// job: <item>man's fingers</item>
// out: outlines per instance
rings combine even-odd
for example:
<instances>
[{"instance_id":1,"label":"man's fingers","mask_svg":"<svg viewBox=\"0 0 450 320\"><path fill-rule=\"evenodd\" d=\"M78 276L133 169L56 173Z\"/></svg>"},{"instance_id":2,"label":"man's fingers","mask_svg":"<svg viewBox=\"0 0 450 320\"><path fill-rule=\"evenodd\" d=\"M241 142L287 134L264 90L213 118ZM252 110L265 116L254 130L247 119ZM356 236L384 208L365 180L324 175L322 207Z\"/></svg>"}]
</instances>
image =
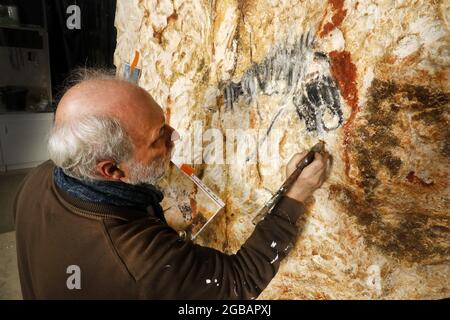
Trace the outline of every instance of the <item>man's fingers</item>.
<instances>
[{"instance_id":1,"label":"man's fingers","mask_svg":"<svg viewBox=\"0 0 450 320\"><path fill-rule=\"evenodd\" d=\"M304 168L296 182L291 188L288 194L288 196L292 197L300 201L304 201L317 189L322 185L326 178L326 174L328 167L328 161L330 156L326 151L322 154L316 152L314 155L314 159L313 162ZM293 171L300 160L304 158L307 154L307 151L299 154L295 154L291 159L288 165L287 170L288 175Z\"/></svg>"},{"instance_id":2,"label":"man's fingers","mask_svg":"<svg viewBox=\"0 0 450 320\"><path fill-rule=\"evenodd\" d=\"M326 162L324 158L321 154L316 152L314 157L314 161L308 166L309 170L313 173L316 173L322 170Z\"/></svg>"},{"instance_id":3,"label":"man's fingers","mask_svg":"<svg viewBox=\"0 0 450 320\"><path fill-rule=\"evenodd\" d=\"M309 152L305 151L303 151L305 152L297 153L293 156L291 160L293 164L297 165L307 154Z\"/></svg>"},{"instance_id":4,"label":"man's fingers","mask_svg":"<svg viewBox=\"0 0 450 320\"><path fill-rule=\"evenodd\" d=\"M299 153L297 153L293 155L288 163L289 168L290 167L293 166L297 166L298 163L306 156L307 152L306 150L305 152Z\"/></svg>"},{"instance_id":5,"label":"man's fingers","mask_svg":"<svg viewBox=\"0 0 450 320\"><path fill-rule=\"evenodd\" d=\"M327 166L328 157L326 154L322 155L318 153L315 153L315 158L313 162L305 168L305 172L306 170L308 175L322 175L325 170L326 172Z\"/></svg>"},{"instance_id":6,"label":"man's fingers","mask_svg":"<svg viewBox=\"0 0 450 320\"><path fill-rule=\"evenodd\" d=\"M318 160L324 162L322 163L326 163L329 160L330 156L330 154L328 152L324 151L321 153L316 152L315 155L315 160Z\"/></svg>"},{"instance_id":7,"label":"man's fingers","mask_svg":"<svg viewBox=\"0 0 450 320\"><path fill-rule=\"evenodd\" d=\"M301 153L297 153L292 156L286 167L286 173L288 177L295 169L300 161L306 156L307 152L303 152Z\"/></svg>"},{"instance_id":8,"label":"man's fingers","mask_svg":"<svg viewBox=\"0 0 450 320\"><path fill-rule=\"evenodd\" d=\"M325 152L323 153L324 157L325 163L328 165L330 158L331 157L329 153L327 152Z\"/></svg>"},{"instance_id":9,"label":"man's fingers","mask_svg":"<svg viewBox=\"0 0 450 320\"><path fill-rule=\"evenodd\" d=\"M317 152L314 155L314 159L312 163L308 165L305 169L309 173L307 174L315 175L319 173L322 175L321 171L326 171L327 166L328 164L328 160L330 156L326 151L322 154ZM287 175L291 174L295 169L299 162L306 156L308 152L306 151L301 153L297 153L293 155L287 166Z\"/></svg>"}]
</instances>

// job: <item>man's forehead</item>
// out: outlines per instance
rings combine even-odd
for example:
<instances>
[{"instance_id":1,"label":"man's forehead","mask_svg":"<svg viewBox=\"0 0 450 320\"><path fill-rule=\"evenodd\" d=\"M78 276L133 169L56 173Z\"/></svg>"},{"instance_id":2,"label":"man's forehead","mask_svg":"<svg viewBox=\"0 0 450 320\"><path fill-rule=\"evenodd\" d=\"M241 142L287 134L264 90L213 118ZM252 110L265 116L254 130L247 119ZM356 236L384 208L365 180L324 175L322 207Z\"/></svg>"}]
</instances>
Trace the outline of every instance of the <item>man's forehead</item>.
<instances>
[{"instance_id":1,"label":"man's forehead","mask_svg":"<svg viewBox=\"0 0 450 320\"><path fill-rule=\"evenodd\" d=\"M135 142L147 144L151 143L158 138L161 127L165 125L165 118L163 110L153 98L143 89L127 82L118 80L95 81L90 80L79 84L70 89L62 99L58 107L56 115L56 124L82 117L91 115L100 116L110 116L118 119Z\"/></svg>"},{"instance_id":2,"label":"man's forehead","mask_svg":"<svg viewBox=\"0 0 450 320\"><path fill-rule=\"evenodd\" d=\"M140 106L136 108L133 108L132 114L129 114L122 116L128 120L126 122L130 133L140 140L146 143L149 143L155 139L156 139L161 128L165 123L165 118L164 113L161 107L149 96L150 98L144 100L140 102ZM139 103L136 100L135 103Z\"/></svg>"},{"instance_id":3,"label":"man's forehead","mask_svg":"<svg viewBox=\"0 0 450 320\"><path fill-rule=\"evenodd\" d=\"M136 105L136 115L142 119L147 123L158 126L165 122L165 118L164 113L162 109L150 95L146 93L144 99L140 100L133 101Z\"/></svg>"},{"instance_id":4,"label":"man's forehead","mask_svg":"<svg viewBox=\"0 0 450 320\"><path fill-rule=\"evenodd\" d=\"M132 85L118 80L87 80L76 85L67 91L62 98L57 108L56 119L61 119L68 120L76 118L79 116L94 115L105 115L114 116L122 107L126 107L130 101L135 100L136 96L143 93L131 86Z\"/></svg>"}]
</instances>

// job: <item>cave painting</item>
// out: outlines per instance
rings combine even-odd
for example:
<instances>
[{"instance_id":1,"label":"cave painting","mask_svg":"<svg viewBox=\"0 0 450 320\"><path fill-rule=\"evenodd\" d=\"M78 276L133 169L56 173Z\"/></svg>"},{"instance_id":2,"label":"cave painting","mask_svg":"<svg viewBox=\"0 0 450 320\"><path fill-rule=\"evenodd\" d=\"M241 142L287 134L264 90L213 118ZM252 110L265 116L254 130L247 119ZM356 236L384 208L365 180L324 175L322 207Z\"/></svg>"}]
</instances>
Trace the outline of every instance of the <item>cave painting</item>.
<instances>
[{"instance_id":1,"label":"cave painting","mask_svg":"<svg viewBox=\"0 0 450 320\"><path fill-rule=\"evenodd\" d=\"M326 1L272 0L225 1L191 0L178 1L164 0L121 0L117 2L116 25L118 32L115 63L119 67L130 59L130 52L139 51L142 57L142 75L140 83L166 111L166 121L179 130L191 130L197 120L206 128L214 128L224 133L229 129L260 129L263 134L257 138L258 148L267 140L279 149L281 162L263 163L253 153L245 163L195 164L196 174L227 203L225 209L196 242L233 255L253 231L252 217L284 180L284 165L293 153L309 149L321 138L334 159L328 179L307 205L307 213L300 218L298 239L291 247L276 276L258 299L424 299L450 297L450 262L449 111L450 91L448 83L449 48L448 7L444 1L374 1L330 0ZM180 227L193 220L204 202L196 191L170 174L166 182L173 188L165 195L169 206L177 207Z\"/></svg>"},{"instance_id":2,"label":"cave painting","mask_svg":"<svg viewBox=\"0 0 450 320\"><path fill-rule=\"evenodd\" d=\"M297 41L291 45L277 46L262 62L253 64L244 74L239 82L232 82L227 84L224 90L225 103L228 110L232 110L235 102L242 96L246 104L250 104L257 94L262 94L270 96L274 94L283 95L292 100L296 114L300 120L304 121L308 131L320 133L335 129L341 125L343 121L339 92L335 82L331 77L329 59L325 53L313 50L314 40L313 30L310 30ZM288 107L282 106L273 116L267 131L268 136L277 118L283 115Z\"/></svg>"}]
</instances>

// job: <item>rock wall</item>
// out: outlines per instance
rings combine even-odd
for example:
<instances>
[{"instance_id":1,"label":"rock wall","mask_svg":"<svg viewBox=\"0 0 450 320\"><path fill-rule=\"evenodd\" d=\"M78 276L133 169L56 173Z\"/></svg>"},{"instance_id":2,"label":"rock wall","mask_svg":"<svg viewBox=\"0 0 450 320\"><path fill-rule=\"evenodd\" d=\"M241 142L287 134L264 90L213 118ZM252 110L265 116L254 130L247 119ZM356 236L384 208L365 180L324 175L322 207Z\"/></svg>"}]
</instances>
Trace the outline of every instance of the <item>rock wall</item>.
<instances>
[{"instance_id":1,"label":"rock wall","mask_svg":"<svg viewBox=\"0 0 450 320\"><path fill-rule=\"evenodd\" d=\"M120 70L136 50L140 51L142 74L140 83L165 110L167 121L185 135L177 148L188 150L198 175L226 201L226 209L205 231L199 243L233 254L253 231L252 216L283 182L285 163L293 153L307 149L321 139L333 157L328 180L308 204L308 211L299 223L299 237L275 277L259 298L268 299L394 299L441 298L450 296L450 261L449 158L450 154L448 73L450 42L448 29L450 6L445 1L387 0L380 1L318 0L210 0L118 0L116 16L117 40L115 63ZM220 129L224 145L224 159L228 159L230 148L241 141L225 134L230 129L254 129L260 133L253 141L258 149L266 139L272 148L276 147L283 161L263 162L253 153L241 162L209 161L207 144L214 138L191 134L195 126ZM195 200L191 193L184 196L195 211Z\"/></svg>"}]
</instances>

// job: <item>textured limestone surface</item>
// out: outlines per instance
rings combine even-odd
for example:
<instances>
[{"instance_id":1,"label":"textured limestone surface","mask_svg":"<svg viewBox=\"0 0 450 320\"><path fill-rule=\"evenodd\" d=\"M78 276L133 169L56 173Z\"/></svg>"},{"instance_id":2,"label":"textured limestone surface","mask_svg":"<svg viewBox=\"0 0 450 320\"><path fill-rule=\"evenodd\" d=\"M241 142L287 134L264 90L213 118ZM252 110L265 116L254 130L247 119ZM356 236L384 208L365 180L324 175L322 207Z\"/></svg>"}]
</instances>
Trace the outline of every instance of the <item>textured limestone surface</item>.
<instances>
[{"instance_id":1,"label":"textured limestone surface","mask_svg":"<svg viewBox=\"0 0 450 320\"><path fill-rule=\"evenodd\" d=\"M119 69L132 58L135 49L141 53L142 76L139 82L165 110L167 121L184 134L181 146L189 151L197 173L226 203L226 209L207 229L197 242L230 253L235 253L253 230L252 218L256 212L285 179L285 164L292 154L309 148L321 138L333 158L328 179L307 205L307 213L299 220L299 235L287 258L281 262L279 272L259 297L265 299L392 299L442 298L450 296L449 123L449 97L448 70L450 59L449 19L450 7L447 1L393 0L371 1L328 0L221 0L118 0L116 13L117 45L114 62ZM244 138L240 134L236 142L226 129L254 129L262 133L252 140L259 147L266 141L281 154L282 162L263 162L253 153L241 162L210 161L207 145L214 139L223 140L225 159L233 146ZM219 129L223 136L189 134L196 126ZM196 194L185 192L183 201L195 211ZM169 184L178 178L168 177Z\"/></svg>"}]
</instances>

